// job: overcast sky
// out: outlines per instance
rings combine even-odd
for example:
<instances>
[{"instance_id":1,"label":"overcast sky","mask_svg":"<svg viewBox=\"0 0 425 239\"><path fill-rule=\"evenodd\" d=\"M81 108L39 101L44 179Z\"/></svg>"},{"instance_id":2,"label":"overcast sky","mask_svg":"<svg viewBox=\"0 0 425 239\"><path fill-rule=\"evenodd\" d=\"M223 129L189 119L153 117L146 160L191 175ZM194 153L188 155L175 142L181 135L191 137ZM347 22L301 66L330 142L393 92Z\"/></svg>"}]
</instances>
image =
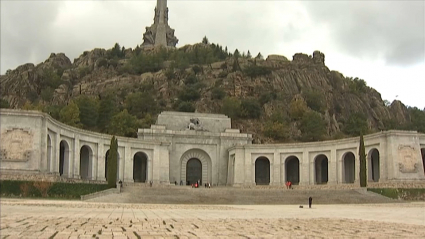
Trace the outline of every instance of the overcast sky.
<instances>
[{"instance_id":1,"label":"overcast sky","mask_svg":"<svg viewBox=\"0 0 425 239\"><path fill-rule=\"evenodd\" d=\"M348 76L361 78L382 94L382 98L391 101L397 98L407 105L425 108L425 1L278 1L214 1L196 0L188 1L168 0L169 22L179 40L178 46L197 43L206 35L210 41L228 47L231 52L238 48L240 52L249 50L254 56L260 51L264 57L270 54L285 55L289 60L297 52L312 54L314 50L319 50L325 54L325 64L332 70L336 70ZM64 52L72 61L85 51L95 48L111 48L116 42L127 48L141 44L145 27L153 23L155 1L5 1L1 0L1 73L28 62L37 64L47 59L51 53Z\"/></svg>"}]
</instances>

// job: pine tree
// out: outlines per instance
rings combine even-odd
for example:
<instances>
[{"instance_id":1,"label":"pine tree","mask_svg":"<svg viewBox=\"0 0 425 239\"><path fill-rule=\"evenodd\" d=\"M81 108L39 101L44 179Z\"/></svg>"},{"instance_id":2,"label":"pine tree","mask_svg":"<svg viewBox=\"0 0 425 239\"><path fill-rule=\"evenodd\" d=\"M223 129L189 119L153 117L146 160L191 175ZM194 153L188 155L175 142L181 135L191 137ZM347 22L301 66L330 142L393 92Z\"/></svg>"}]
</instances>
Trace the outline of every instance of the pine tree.
<instances>
[{"instance_id":1,"label":"pine tree","mask_svg":"<svg viewBox=\"0 0 425 239\"><path fill-rule=\"evenodd\" d=\"M360 164L360 186L362 187L366 187L367 185L367 175L366 162L366 158L364 142L363 134L361 131L360 140L359 152Z\"/></svg>"},{"instance_id":2,"label":"pine tree","mask_svg":"<svg viewBox=\"0 0 425 239\"><path fill-rule=\"evenodd\" d=\"M252 56L249 50L248 49L247 56L248 59L252 58Z\"/></svg>"},{"instance_id":3,"label":"pine tree","mask_svg":"<svg viewBox=\"0 0 425 239\"><path fill-rule=\"evenodd\" d=\"M262 53L261 55L260 51L256 57L256 59L258 59L262 60L263 58Z\"/></svg>"},{"instance_id":4,"label":"pine tree","mask_svg":"<svg viewBox=\"0 0 425 239\"><path fill-rule=\"evenodd\" d=\"M107 179L108 185L111 189L116 187L117 175L118 147L118 142L114 135L111 140L110 148L107 160Z\"/></svg>"},{"instance_id":5,"label":"pine tree","mask_svg":"<svg viewBox=\"0 0 425 239\"><path fill-rule=\"evenodd\" d=\"M239 53L238 49L236 49L233 55L234 55L235 58L239 58L240 56L240 51Z\"/></svg>"},{"instance_id":6,"label":"pine tree","mask_svg":"<svg viewBox=\"0 0 425 239\"><path fill-rule=\"evenodd\" d=\"M202 41L203 44L209 44L209 40L208 39L205 35Z\"/></svg>"}]
</instances>

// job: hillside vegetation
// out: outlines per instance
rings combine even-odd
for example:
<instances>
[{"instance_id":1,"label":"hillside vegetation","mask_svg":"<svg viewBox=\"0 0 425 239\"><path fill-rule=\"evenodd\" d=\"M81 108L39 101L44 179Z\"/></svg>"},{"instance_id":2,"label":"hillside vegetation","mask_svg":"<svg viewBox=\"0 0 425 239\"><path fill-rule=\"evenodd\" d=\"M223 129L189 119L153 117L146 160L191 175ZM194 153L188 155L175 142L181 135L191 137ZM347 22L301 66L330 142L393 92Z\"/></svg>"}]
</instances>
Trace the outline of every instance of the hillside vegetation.
<instances>
[{"instance_id":1,"label":"hillside vegetation","mask_svg":"<svg viewBox=\"0 0 425 239\"><path fill-rule=\"evenodd\" d=\"M223 113L232 118L232 127L240 129L244 132L254 134L254 143L277 142L310 141L340 138L390 129L416 130L425 133L425 111L412 107L407 107L399 101L389 102L383 101L380 94L365 83L362 79L346 77L337 71L331 71L326 67L324 54L316 50L311 56L297 52L290 61L285 56L272 55L264 59L259 52L254 58L249 51L229 53L226 48L216 44L210 44L205 37L201 43L186 46L173 50L158 48L146 51L138 47L127 49L117 44L110 50L96 49L85 52L72 63L63 53L56 54L52 53L46 61L37 65L29 64L22 65L0 77L1 89L1 108L35 109L46 112L56 119L69 125L95 131L117 135L136 137L137 128L147 128L154 123L157 116L161 111L173 111L215 113Z\"/></svg>"}]
</instances>

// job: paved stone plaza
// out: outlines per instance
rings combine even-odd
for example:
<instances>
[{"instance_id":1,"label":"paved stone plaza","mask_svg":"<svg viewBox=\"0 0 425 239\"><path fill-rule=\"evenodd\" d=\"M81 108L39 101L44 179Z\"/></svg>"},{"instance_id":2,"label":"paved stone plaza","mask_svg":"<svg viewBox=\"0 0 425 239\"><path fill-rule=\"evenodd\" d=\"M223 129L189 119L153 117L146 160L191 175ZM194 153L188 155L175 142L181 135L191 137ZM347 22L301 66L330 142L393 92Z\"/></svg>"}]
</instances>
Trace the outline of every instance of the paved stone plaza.
<instances>
[{"instance_id":1,"label":"paved stone plaza","mask_svg":"<svg viewBox=\"0 0 425 239\"><path fill-rule=\"evenodd\" d=\"M313 209L300 208L296 205L243 205L238 206L202 205L169 205L123 204L69 201L1 199L1 238L158 238L301 238L326 238L333 237L354 238L425 238L425 203L370 204L366 205L313 205Z\"/></svg>"}]
</instances>

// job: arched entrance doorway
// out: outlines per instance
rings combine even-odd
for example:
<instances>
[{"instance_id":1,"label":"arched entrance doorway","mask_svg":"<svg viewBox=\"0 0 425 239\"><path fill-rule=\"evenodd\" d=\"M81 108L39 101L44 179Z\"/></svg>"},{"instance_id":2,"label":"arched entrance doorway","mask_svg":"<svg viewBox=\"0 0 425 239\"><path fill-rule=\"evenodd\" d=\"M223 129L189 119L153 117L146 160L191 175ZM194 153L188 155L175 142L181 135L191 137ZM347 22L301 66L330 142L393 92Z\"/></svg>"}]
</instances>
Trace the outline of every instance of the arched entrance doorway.
<instances>
[{"instance_id":1,"label":"arched entrance doorway","mask_svg":"<svg viewBox=\"0 0 425 239\"><path fill-rule=\"evenodd\" d=\"M256 159L255 164L255 181L256 185L269 185L270 183L270 161L265 157L260 157Z\"/></svg>"},{"instance_id":2,"label":"arched entrance doorway","mask_svg":"<svg viewBox=\"0 0 425 239\"><path fill-rule=\"evenodd\" d=\"M148 159L146 154L142 152L138 152L134 155L133 162L133 178L134 182L146 182L147 180L147 163Z\"/></svg>"},{"instance_id":3,"label":"arched entrance doorway","mask_svg":"<svg viewBox=\"0 0 425 239\"><path fill-rule=\"evenodd\" d=\"M81 147L80 154L80 173L81 179L91 179L91 174L92 174L91 170L92 158L91 160L92 155L91 150L87 145L85 145Z\"/></svg>"},{"instance_id":4,"label":"arched entrance doorway","mask_svg":"<svg viewBox=\"0 0 425 239\"><path fill-rule=\"evenodd\" d=\"M212 164L210 156L205 151L201 149L196 148L188 150L181 156L180 160L180 177L176 177L177 181L181 180L183 184L187 184L190 180L190 184L194 183L199 180L203 183L211 183L211 185L217 185L218 181L213 181L212 176ZM188 162L193 159L196 159L200 161L201 166L201 170L196 171L198 171L197 176L190 179L187 178L188 174L187 169L188 171ZM195 167L195 161L189 165ZM199 171L202 173L199 175ZM198 164L199 167L199 163Z\"/></svg>"},{"instance_id":5,"label":"arched entrance doorway","mask_svg":"<svg viewBox=\"0 0 425 239\"><path fill-rule=\"evenodd\" d=\"M315 176L316 184L326 184L328 181L328 158L324 155L318 155L315 159Z\"/></svg>"},{"instance_id":6,"label":"arched entrance doorway","mask_svg":"<svg viewBox=\"0 0 425 239\"><path fill-rule=\"evenodd\" d=\"M193 158L189 159L186 165L186 184L188 185L195 184L199 179L201 186L202 184L202 164L200 160L196 158Z\"/></svg>"},{"instance_id":7,"label":"arched entrance doorway","mask_svg":"<svg viewBox=\"0 0 425 239\"><path fill-rule=\"evenodd\" d=\"M51 170L51 161L52 149L52 145L50 135L47 135L47 160L46 164L47 162L46 168L47 172L50 172Z\"/></svg>"},{"instance_id":8,"label":"arched entrance doorway","mask_svg":"<svg viewBox=\"0 0 425 239\"><path fill-rule=\"evenodd\" d=\"M346 183L354 183L355 179L355 155L351 152L349 152L345 154L343 158L343 182Z\"/></svg>"},{"instance_id":9,"label":"arched entrance doorway","mask_svg":"<svg viewBox=\"0 0 425 239\"><path fill-rule=\"evenodd\" d=\"M425 148L421 148L422 161L423 163L424 173L425 175Z\"/></svg>"},{"instance_id":10,"label":"arched entrance doorway","mask_svg":"<svg viewBox=\"0 0 425 239\"><path fill-rule=\"evenodd\" d=\"M63 139L60 143L59 148L60 149L59 156L59 174L60 176L64 175L68 175L69 169L69 147L68 143L64 140Z\"/></svg>"},{"instance_id":11,"label":"arched entrance doorway","mask_svg":"<svg viewBox=\"0 0 425 239\"><path fill-rule=\"evenodd\" d=\"M286 182L290 181L292 184L293 185L298 185L300 180L299 165L299 160L298 158L294 156L291 156L287 158L285 162L286 181Z\"/></svg>"},{"instance_id":12,"label":"arched entrance doorway","mask_svg":"<svg viewBox=\"0 0 425 239\"><path fill-rule=\"evenodd\" d=\"M371 150L370 149L368 156L368 167L367 171L368 173L368 181L379 182L380 176L380 160L379 151L375 148Z\"/></svg>"}]
</instances>

